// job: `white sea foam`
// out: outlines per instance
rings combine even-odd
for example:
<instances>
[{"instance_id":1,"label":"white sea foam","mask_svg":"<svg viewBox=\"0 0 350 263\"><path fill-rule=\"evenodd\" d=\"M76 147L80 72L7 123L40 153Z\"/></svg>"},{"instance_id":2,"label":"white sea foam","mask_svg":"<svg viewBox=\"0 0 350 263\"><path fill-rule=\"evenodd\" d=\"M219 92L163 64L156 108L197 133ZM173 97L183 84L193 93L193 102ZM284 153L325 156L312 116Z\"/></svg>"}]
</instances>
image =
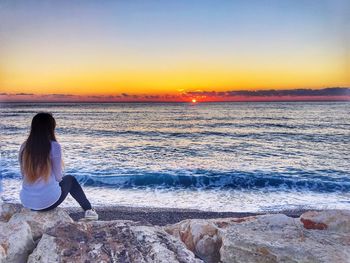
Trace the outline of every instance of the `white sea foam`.
<instances>
[{"instance_id":1,"label":"white sea foam","mask_svg":"<svg viewBox=\"0 0 350 263\"><path fill-rule=\"evenodd\" d=\"M284 210L304 208L321 209L331 208L332 209L350 209L350 193L333 193L325 195L321 193L307 192L297 193L299 192L279 192L257 191L220 190L216 189L208 190L200 190L180 189L176 190L151 188L147 189L117 189L94 187L84 187L87 196L95 206L118 205L126 206L143 207L185 208L196 209L207 211L255 212ZM19 192L21 185L20 181L15 179L4 179L3 183L6 190L3 194L3 199L9 202L19 202ZM79 206L71 196L68 197L61 206L64 207Z\"/></svg>"}]
</instances>

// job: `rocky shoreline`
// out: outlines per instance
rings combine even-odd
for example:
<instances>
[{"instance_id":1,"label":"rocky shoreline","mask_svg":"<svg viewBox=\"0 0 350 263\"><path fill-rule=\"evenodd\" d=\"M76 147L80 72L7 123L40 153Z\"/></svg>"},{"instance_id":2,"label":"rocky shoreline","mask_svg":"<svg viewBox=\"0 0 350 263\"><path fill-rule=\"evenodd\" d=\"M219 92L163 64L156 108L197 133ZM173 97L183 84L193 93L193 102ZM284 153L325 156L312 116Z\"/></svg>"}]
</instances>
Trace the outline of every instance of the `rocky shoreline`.
<instances>
[{"instance_id":1,"label":"rocky shoreline","mask_svg":"<svg viewBox=\"0 0 350 263\"><path fill-rule=\"evenodd\" d=\"M49 212L35 212L22 208L19 204L0 203L0 262L46 262L133 262L137 263L146 262L205 262L210 263L259 262L350 262L350 211L344 210L302 211L298 213L263 214L214 213L194 210L175 210L119 207L104 208L100 212L103 220L86 222L78 219L81 215L78 210L58 208Z\"/></svg>"}]
</instances>

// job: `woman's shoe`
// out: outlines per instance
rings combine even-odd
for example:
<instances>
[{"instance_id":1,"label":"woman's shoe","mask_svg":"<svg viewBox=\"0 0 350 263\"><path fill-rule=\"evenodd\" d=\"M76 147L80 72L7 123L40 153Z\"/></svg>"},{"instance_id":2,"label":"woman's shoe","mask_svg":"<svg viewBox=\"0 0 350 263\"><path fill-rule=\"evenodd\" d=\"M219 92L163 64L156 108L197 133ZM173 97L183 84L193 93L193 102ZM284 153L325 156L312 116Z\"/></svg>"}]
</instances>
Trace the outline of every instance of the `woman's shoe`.
<instances>
[{"instance_id":1,"label":"woman's shoe","mask_svg":"<svg viewBox=\"0 0 350 263\"><path fill-rule=\"evenodd\" d=\"M87 220L98 220L98 216L97 212L93 209L90 209L85 211L85 215L84 219Z\"/></svg>"}]
</instances>

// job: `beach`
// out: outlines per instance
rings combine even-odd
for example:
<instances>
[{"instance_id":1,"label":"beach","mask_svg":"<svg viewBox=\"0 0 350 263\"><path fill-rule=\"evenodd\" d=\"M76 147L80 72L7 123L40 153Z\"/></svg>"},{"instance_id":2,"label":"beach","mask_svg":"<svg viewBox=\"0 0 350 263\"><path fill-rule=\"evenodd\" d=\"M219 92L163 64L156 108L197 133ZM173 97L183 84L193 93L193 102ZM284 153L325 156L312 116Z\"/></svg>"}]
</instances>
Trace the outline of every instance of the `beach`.
<instances>
[{"instance_id":1,"label":"beach","mask_svg":"<svg viewBox=\"0 0 350 263\"><path fill-rule=\"evenodd\" d=\"M120 206L116 205L114 206L98 206L94 208L99 215L99 220L103 221L122 220L129 220L138 222L145 224L163 226L170 224L174 224L187 219L207 219L230 218L240 218L268 214L283 214L294 218L298 217L304 212L308 211L308 209L272 211L266 211L263 213L241 212L219 212L205 211L194 209L163 208L155 207L142 207ZM74 207L63 207L62 209L68 213L74 221L78 221L84 218L84 213L81 208L76 206ZM18 203L10 203L18 210L22 209L22 205Z\"/></svg>"},{"instance_id":2,"label":"beach","mask_svg":"<svg viewBox=\"0 0 350 263\"><path fill-rule=\"evenodd\" d=\"M183 220L190 219L204 219L227 218L240 218L265 214L284 214L291 217L298 217L305 211L301 210L267 211L264 213L231 212L218 212L204 211L192 209L163 208L147 207L137 207L115 206L101 206L95 208L99 215L100 220L110 221L111 220L130 220L140 222L146 224L164 226L164 225L177 223ZM66 207L65 209L70 215L76 221L84 217L81 208Z\"/></svg>"}]
</instances>

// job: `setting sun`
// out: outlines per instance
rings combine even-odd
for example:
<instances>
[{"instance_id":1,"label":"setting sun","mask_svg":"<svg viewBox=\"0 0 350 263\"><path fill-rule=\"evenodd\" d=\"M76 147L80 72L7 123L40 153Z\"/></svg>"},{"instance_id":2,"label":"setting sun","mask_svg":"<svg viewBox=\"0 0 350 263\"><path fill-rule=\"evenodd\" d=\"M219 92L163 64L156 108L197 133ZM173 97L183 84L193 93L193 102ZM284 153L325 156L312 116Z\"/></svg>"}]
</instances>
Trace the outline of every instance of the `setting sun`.
<instances>
[{"instance_id":1,"label":"setting sun","mask_svg":"<svg viewBox=\"0 0 350 263\"><path fill-rule=\"evenodd\" d=\"M196 103L198 101L196 99L192 99L192 103Z\"/></svg>"}]
</instances>

